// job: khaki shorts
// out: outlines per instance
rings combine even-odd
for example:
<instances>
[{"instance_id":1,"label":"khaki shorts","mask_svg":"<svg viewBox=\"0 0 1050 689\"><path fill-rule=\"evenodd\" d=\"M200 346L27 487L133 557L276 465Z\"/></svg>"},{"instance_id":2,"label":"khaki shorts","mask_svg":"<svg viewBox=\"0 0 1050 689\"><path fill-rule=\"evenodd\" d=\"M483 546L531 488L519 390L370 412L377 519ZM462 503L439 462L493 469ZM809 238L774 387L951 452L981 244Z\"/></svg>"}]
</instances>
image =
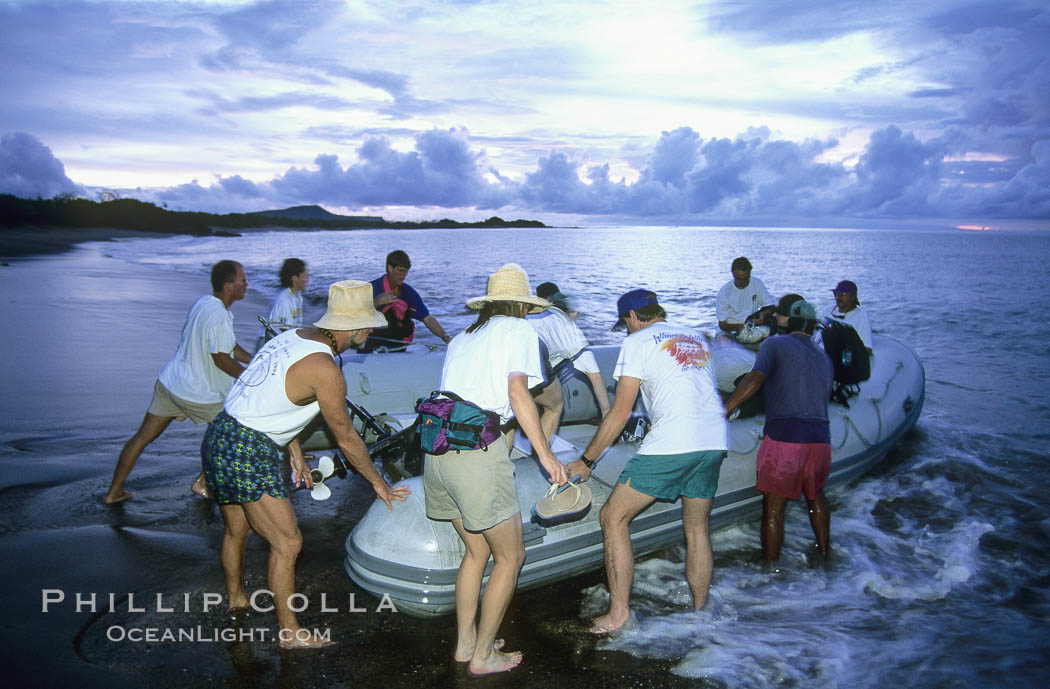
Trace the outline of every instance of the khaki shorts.
<instances>
[{"instance_id":1,"label":"khaki shorts","mask_svg":"<svg viewBox=\"0 0 1050 689\"><path fill-rule=\"evenodd\" d=\"M223 408L223 402L207 403L200 403L190 402L174 396L157 380L155 384L154 395L148 412L156 416L171 417L181 421L189 419L195 423L210 423Z\"/></svg>"},{"instance_id":2,"label":"khaki shorts","mask_svg":"<svg viewBox=\"0 0 1050 689\"><path fill-rule=\"evenodd\" d=\"M424 470L424 494L427 517L436 520L453 520L460 517L467 531L478 532L491 528L520 512L514 477L514 466L508 455L505 437L502 435L485 450L452 451L440 456L426 455Z\"/></svg>"}]
</instances>

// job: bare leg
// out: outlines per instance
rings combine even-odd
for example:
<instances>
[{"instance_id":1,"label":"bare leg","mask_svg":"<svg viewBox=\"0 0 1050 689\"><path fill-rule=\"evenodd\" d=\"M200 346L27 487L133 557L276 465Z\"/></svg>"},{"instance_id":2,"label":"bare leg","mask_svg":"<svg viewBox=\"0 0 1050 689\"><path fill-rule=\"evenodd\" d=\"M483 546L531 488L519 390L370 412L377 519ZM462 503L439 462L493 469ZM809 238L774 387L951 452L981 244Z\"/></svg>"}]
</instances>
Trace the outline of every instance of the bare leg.
<instances>
[{"instance_id":1,"label":"bare leg","mask_svg":"<svg viewBox=\"0 0 1050 689\"><path fill-rule=\"evenodd\" d=\"M458 627L457 654L465 652L470 643L470 636L474 628L473 614L477 609L477 595L481 587L481 579L488 556L481 560L479 568L476 558L480 553L489 552L493 559L493 566L481 600L480 615L473 642L473 650L467 668L472 675L485 675L509 670L521 663L523 657L520 652L500 652L502 644L495 638L516 586L518 574L524 561L521 517L519 513L479 534L466 531L459 519L453 522L468 549L468 556L475 560L466 572L462 567L457 577L457 623ZM464 590L460 594L461 574ZM460 612L460 603L466 607ZM477 539L484 541L483 547Z\"/></svg>"},{"instance_id":2,"label":"bare leg","mask_svg":"<svg viewBox=\"0 0 1050 689\"><path fill-rule=\"evenodd\" d=\"M459 662L467 662L473 657L477 639L476 619L484 570L491 553L488 543L481 534L466 531L459 518L452 523L467 548L457 573L455 589L457 628L457 644L453 659Z\"/></svg>"},{"instance_id":3,"label":"bare leg","mask_svg":"<svg viewBox=\"0 0 1050 689\"><path fill-rule=\"evenodd\" d=\"M634 572L634 557L629 531L629 523L639 513L654 502L654 498L637 491L626 484L618 483L599 514L603 536L605 565L610 596L610 606L606 614L593 620L591 633L604 633L618 629L626 623L630 615L629 598Z\"/></svg>"},{"instance_id":4,"label":"bare leg","mask_svg":"<svg viewBox=\"0 0 1050 689\"><path fill-rule=\"evenodd\" d=\"M706 602L712 578L713 568L713 554L709 537L708 525L713 499L683 498L682 502L683 520L686 542L686 577L692 595L694 611L701 609Z\"/></svg>"},{"instance_id":5,"label":"bare leg","mask_svg":"<svg viewBox=\"0 0 1050 689\"><path fill-rule=\"evenodd\" d=\"M252 532L242 505L231 504L219 506L224 520L224 532L220 555L227 591L229 609L247 607L249 602L244 586L244 569L246 540Z\"/></svg>"},{"instance_id":6,"label":"bare leg","mask_svg":"<svg viewBox=\"0 0 1050 689\"><path fill-rule=\"evenodd\" d=\"M788 498L764 492L761 536L763 555L764 559L771 562L778 560L783 541L784 527L784 512Z\"/></svg>"},{"instance_id":7,"label":"bare leg","mask_svg":"<svg viewBox=\"0 0 1050 689\"><path fill-rule=\"evenodd\" d=\"M830 541L830 510L823 491L820 491L813 500L808 500L810 521L816 540L818 548L822 555L827 555Z\"/></svg>"},{"instance_id":8,"label":"bare leg","mask_svg":"<svg viewBox=\"0 0 1050 689\"><path fill-rule=\"evenodd\" d=\"M147 412L135 434L126 442L119 456L108 492L104 498L104 503L113 504L131 498L131 493L124 491L124 484L132 469L146 447L164 432L174 418L154 415Z\"/></svg>"},{"instance_id":9,"label":"bare leg","mask_svg":"<svg viewBox=\"0 0 1050 689\"><path fill-rule=\"evenodd\" d=\"M300 640L298 634L300 627L295 614L289 607L289 598L295 591L295 562L301 549L302 539L291 503L287 498L280 499L264 494L258 501L242 505L249 525L268 542L270 550L268 564L268 585L272 593L279 627L280 645L285 648L308 647L326 645L325 640L314 637Z\"/></svg>"},{"instance_id":10,"label":"bare leg","mask_svg":"<svg viewBox=\"0 0 1050 689\"><path fill-rule=\"evenodd\" d=\"M540 425L549 443L558 429L564 406L564 401L561 383L556 378L535 397L535 402L541 411L540 420Z\"/></svg>"},{"instance_id":11,"label":"bare leg","mask_svg":"<svg viewBox=\"0 0 1050 689\"><path fill-rule=\"evenodd\" d=\"M610 403L606 386L600 372L589 372L585 374L589 380L594 391L594 393L602 418L606 416L610 410Z\"/></svg>"}]
</instances>

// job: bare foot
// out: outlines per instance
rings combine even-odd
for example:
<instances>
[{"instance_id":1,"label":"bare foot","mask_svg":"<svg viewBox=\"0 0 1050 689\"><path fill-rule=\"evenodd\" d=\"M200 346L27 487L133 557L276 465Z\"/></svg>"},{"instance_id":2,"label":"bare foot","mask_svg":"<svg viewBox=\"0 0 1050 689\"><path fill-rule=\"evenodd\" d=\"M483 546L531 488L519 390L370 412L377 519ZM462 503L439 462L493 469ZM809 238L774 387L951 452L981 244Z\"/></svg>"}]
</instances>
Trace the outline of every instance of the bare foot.
<instances>
[{"instance_id":1,"label":"bare foot","mask_svg":"<svg viewBox=\"0 0 1050 689\"><path fill-rule=\"evenodd\" d=\"M454 656L455 662L467 662L473 657L474 649L474 643L468 644L458 644ZM504 645L504 639L495 639L492 645L492 649L495 651L501 650Z\"/></svg>"},{"instance_id":2,"label":"bare foot","mask_svg":"<svg viewBox=\"0 0 1050 689\"><path fill-rule=\"evenodd\" d=\"M630 618L630 612L622 616L613 614L611 612L592 620L592 625L587 631L592 634L607 634L621 629L627 623Z\"/></svg>"},{"instance_id":3,"label":"bare foot","mask_svg":"<svg viewBox=\"0 0 1050 689\"><path fill-rule=\"evenodd\" d=\"M281 629L282 634L290 636L292 638L281 639L279 643L280 648L288 650L311 649L319 649L334 645L336 642L330 639L319 636L315 634L304 634L301 629L294 633L289 634L289 630Z\"/></svg>"},{"instance_id":4,"label":"bare foot","mask_svg":"<svg viewBox=\"0 0 1050 689\"><path fill-rule=\"evenodd\" d=\"M120 503L129 499L132 497L132 493L126 491L122 491L115 493L111 492L104 497L103 502L108 505L112 505Z\"/></svg>"},{"instance_id":5,"label":"bare foot","mask_svg":"<svg viewBox=\"0 0 1050 689\"><path fill-rule=\"evenodd\" d=\"M207 488L203 474L200 474L191 485L190 489L192 493L196 494L205 499L210 499L211 495Z\"/></svg>"},{"instance_id":6,"label":"bare foot","mask_svg":"<svg viewBox=\"0 0 1050 689\"><path fill-rule=\"evenodd\" d=\"M468 667L468 674L473 677L479 677L502 672L508 671L518 666L523 661L523 654L520 652L514 652L504 653L494 650L483 660L478 660L472 659Z\"/></svg>"}]
</instances>

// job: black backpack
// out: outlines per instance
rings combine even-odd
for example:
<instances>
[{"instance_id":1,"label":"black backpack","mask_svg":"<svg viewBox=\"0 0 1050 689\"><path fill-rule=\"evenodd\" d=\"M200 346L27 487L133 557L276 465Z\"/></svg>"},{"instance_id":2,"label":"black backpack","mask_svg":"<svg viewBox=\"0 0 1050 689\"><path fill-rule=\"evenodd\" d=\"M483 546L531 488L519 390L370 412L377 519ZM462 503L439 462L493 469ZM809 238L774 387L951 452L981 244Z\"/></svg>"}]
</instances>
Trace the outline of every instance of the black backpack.
<instances>
[{"instance_id":1,"label":"black backpack","mask_svg":"<svg viewBox=\"0 0 1050 689\"><path fill-rule=\"evenodd\" d=\"M823 342L825 350L832 362L834 370L834 380L843 385L855 385L869 379L871 373L869 356L866 348L858 333L852 326L836 321L831 321L823 330Z\"/></svg>"},{"instance_id":2,"label":"black backpack","mask_svg":"<svg viewBox=\"0 0 1050 689\"><path fill-rule=\"evenodd\" d=\"M871 374L870 361L867 349L856 330L850 325L833 320L823 327L823 342L825 350L832 362L834 371L834 383L830 400L836 401L848 408L848 398L859 393L859 383L868 380Z\"/></svg>"}]
</instances>

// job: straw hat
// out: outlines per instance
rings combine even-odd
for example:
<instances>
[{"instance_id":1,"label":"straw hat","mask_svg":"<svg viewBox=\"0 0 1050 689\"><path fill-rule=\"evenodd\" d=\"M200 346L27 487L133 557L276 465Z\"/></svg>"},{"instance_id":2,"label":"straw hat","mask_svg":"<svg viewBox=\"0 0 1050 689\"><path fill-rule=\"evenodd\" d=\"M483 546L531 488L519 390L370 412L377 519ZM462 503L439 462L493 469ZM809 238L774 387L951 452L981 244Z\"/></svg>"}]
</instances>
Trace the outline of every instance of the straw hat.
<instances>
[{"instance_id":1,"label":"straw hat","mask_svg":"<svg viewBox=\"0 0 1050 689\"><path fill-rule=\"evenodd\" d=\"M550 306L550 302L532 294L529 285L528 275L517 263L507 263L500 268L488 278L486 295L466 301L466 306L471 309L480 310L485 303L497 301L511 301L524 303L530 305L529 313L539 313Z\"/></svg>"},{"instance_id":2,"label":"straw hat","mask_svg":"<svg viewBox=\"0 0 1050 689\"><path fill-rule=\"evenodd\" d=\"M330 285L326 312L320 320L314 323L315 326L334 330L345 331L384 327L388 325L386 318L376 311L373 302L373 291L371 283L354 280L344 280Z\"/></svg>"}]
</instances>

